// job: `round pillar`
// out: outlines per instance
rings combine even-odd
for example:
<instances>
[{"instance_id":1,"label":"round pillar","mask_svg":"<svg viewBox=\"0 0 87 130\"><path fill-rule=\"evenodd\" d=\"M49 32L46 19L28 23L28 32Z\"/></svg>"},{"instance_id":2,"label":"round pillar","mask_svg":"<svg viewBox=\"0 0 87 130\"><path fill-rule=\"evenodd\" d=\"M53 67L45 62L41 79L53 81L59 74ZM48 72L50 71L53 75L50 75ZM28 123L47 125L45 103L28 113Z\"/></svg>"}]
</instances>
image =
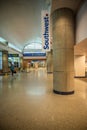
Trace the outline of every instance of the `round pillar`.
<instances>
[{"instance_id":1,"label":"round pillar","mask_svg":"<svg viewBox=\"0 0 87 130\"><path fill-rule=\"evenodd\" d=\"M48 52L47 53L47 73L53 73L53 51L52 50Z\"/></svg>"},{"instance_id":2,"label":"round pillar","mask_svg":"<svg viewBox=\"0 0 87 130\"><path fill-rule=\"evenodd\" d=\"M8 72L8 51L2 51L2 58L3 68L3 72L6 72L4 73Z\"/></svg>"},{"instance_id":3,"label":"round pillar","mask_svg":"<svg viewBox=\"0 0 87 130\"><path fill-rule=\"evenodd\" d=\"M67 95L69 94L73 94L74 92L74 15L72 10L67 8L62 8L54 11L52 15L52 24L53 40L53 90L55 93Z\"/></svg>"}]
</instances>

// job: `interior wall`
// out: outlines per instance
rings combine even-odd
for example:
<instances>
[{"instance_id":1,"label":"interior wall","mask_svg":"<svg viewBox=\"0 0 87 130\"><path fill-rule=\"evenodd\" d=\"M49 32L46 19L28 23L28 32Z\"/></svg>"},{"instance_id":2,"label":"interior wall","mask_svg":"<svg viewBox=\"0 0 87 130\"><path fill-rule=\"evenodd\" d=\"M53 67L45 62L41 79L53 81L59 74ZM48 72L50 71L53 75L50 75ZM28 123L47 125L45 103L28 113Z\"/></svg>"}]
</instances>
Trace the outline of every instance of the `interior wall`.
<instances>
[{"instance_id":1,"label":"interior wall","mask_svg":"<svg viewBox=\"0 0 87 130\"><path fill-rule=\"evenodd\" d=\"M75 56L75 61L74 59L75 63L74 61L75 65L75 77L85 77L85 56L84 56L79 55Z\"/></svg>"},{"instance_id":2,"label":"interior wall","mask_svg":"<svg viewBox=\"0 0 87 130\"><path fill-rule=\"evenodd\" d=\"M77 14L76 21L76 44L77 44L83 40L87 38L87 28L86 30L87 26L87 0L86 0L80 9Z\"/></svg>"}]
</instances>

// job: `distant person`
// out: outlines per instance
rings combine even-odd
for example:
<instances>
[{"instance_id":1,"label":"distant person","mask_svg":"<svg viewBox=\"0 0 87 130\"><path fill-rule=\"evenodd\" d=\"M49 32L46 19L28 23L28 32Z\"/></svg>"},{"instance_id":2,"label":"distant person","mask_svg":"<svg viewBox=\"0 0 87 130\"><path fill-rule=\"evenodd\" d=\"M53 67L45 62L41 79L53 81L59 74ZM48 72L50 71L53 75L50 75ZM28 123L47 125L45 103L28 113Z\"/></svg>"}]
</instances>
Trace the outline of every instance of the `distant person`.
<instances>
[{"instance_id":1,"label":"distant person","mask_svg":"<svg viewBox=\"0 0 87 130\"><path fill-rule=\"evenodd\" d=\"M11 63L10 69L11 71L12 77L14 73L14 65Z\"/></svg>"}]
</instances>

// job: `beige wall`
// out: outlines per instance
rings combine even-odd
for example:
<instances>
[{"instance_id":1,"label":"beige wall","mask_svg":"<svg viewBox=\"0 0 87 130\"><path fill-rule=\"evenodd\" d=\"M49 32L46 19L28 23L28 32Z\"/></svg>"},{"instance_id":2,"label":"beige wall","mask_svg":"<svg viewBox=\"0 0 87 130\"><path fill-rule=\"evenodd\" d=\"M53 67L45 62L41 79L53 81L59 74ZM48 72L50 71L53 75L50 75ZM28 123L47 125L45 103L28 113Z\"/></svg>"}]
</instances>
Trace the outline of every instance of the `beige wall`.
<instances>
[{"instance_id":1,"label":"beige wall","mask_svg":"<svg viewBox=\"0 0 87 130\"><path fill-rule=\"evenodd\" d=\"M78 77L84 77L85 75L85 56L81 56L77 55L79 56L75 56L75 63L74 61L75 65L75 76Z\"/></svg>"}]
</instances>

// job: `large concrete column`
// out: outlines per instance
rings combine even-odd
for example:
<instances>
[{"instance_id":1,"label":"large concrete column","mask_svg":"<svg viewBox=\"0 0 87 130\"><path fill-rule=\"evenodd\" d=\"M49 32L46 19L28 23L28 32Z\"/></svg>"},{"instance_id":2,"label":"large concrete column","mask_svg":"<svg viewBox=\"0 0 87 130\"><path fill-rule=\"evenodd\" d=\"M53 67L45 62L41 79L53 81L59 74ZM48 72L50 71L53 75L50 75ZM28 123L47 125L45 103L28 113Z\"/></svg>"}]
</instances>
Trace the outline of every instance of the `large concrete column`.
<instances>
[{"instance_id":1,"label":"large concrete column","mask_svg":"<svg viewBox=\"0 0 87 130\"><path fill-rule=\"evenodd\" d=\"M53 51L52 50L48 52L47 53L47 73L53 73Z\"/></svg>"},{"instance_id":2,"label":"large concrete column","mask_svg":"<svg viewBox=\"0 0 87 130\"><path fill-rule=\"evenodd\" d=\"M74 92L74 18L73 11L70 9L66 8L62 8L54 11L52 15L52 24L53 40L53 90L55 93L67 95L69 94L73 94Z\"/></svg>"},{"instance_id":3,"label":"large concrete column","mask_svg":"<svg viewBox=\"0 0 87 130\"><path fill-rule=\"evenodd\" d=\"M4 73L8 72L8 51L2 51L2 62L3 68L2 66L3 72L6 72Z\"/></svg>"}]
</instances>

